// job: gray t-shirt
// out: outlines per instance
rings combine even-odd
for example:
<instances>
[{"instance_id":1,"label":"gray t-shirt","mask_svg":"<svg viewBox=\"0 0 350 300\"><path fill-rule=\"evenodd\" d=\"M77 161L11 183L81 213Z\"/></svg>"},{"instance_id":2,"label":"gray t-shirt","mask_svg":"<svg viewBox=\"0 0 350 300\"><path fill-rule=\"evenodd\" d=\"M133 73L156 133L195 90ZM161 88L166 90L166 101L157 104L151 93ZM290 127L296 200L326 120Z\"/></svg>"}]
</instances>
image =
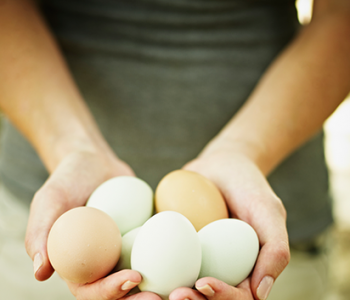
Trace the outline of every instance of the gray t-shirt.
<instances>
[{"instance_id":1,"label":"gray t-shirt","mask_svg":"<svg viewBox=\"0 0 350 300\"><path fill-rule=\"evenodd\" d=\"M116 153L131 166L139 177L150 183L153 189L165 174L182 166L197 155L210 139L214 137L244 103L269 63L294 36L298 27L294 0L234 0L230 1L204 0L43 0L41 5L48 22L57 38L75 79L103 134ZM307 240L324 230L332 221L331 204L328 194L328 181L323 150L323 137L320 133L282 163L268 179L272 186L285 205L288 213L288 226L291 242ZM33 195L48 176L47 172L33 149L9 122L5 119L0 160L0 173L2 182L14 193L29 204Z\"/></svg>"}]
</instances>

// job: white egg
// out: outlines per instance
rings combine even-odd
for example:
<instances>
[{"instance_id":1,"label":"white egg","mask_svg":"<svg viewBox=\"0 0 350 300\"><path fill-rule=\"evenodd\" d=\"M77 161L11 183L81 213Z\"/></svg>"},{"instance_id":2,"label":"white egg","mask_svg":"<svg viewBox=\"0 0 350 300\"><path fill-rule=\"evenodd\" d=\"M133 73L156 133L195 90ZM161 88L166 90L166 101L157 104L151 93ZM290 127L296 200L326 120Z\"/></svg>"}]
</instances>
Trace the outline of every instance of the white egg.
<instances>
[{"instance_id":1,"label":"white egg","mask_svg":"<svg viewBox=\"0 0 350 300\"><path fill-rule=\"evenodd\" d=\"M133 229L142 225L146 220L150 218L153 212L153 191L147 183L138 178L130 176L118 176L120 177L115 177L103 183L93 192L85 205L99 209L110 215L117 224L122 235Z\"/></svg>"},{"instance_id":2,"label":"white egg","mask_svg":"<svg viewBox=\"0 0 350 300\"><path fill-rule=\"evenodd\" d=\"M214 277L230 285L235 286L241 282L249 275L253 268L257 258L259 250L259 241L256 233L250 225L240 220L234 219L223 219L212 222L201 229L198 233L202 249L202 264L199 277Z\"/></svg>"},{"instance_id":3,"label":"white egg","mask_svg":"<svg viewBox=\"0 0 350 300\"><path fill-rule=\"evenodd\" d=\"M131 253L134 242L135 239L141 227L138 227L126 233L122 238L122 245L121 254L118 263L114 269L114 272L125 269L131 269Z\"/></svg>"},{"instance_id":4,"label":"white egg","mask_svg":"<svg viewBox=\"0 0 350 300\"><path fill-rule=\"evenodd\" d=\"M179 213L170 211L165 211L155 215L146 222L141 228L134 242L131 255L131 263L132 269L141 273L143 279L139 286L141 291L149 291L154 292L166 299L172 291L179 287L192 287L197 279L200 270L201 260L201 248L199 239L196 230L188 219Z\"/></svg>"}]
</instances>

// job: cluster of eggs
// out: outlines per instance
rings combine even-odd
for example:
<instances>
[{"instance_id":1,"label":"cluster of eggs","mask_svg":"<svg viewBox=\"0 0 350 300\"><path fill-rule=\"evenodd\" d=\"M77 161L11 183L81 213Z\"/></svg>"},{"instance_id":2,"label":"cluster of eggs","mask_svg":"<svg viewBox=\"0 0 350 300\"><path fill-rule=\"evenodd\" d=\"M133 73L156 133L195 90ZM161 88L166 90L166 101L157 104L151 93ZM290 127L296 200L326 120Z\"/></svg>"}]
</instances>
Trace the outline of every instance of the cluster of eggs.
<instances>
[{"instance_id":1,"label":"cluster of eggs","mask_svg":"<svg viewBox=\"0 0 350 300\"><path fill-rule=\"evenodd\" d=\"M154 199L156 212L153 216L153 190L142 180L135 177L122 176L110 179L98 187L92 194L85 207L81 207L70 210L61 216L52 227L48 240L48 254L51 263L60 276L72 282L81 283L90 283L118 270L131 269L138 271L143 279L139 286L140 291L152 291L165 298L177 287L193 287L197 279L208 276L214 277L234 286L238 284L246 278L253 268L259 251L259 241L253 228L241 220L229 218L225 202L217 187L206 178L194 172L182 170L176 170L165 176L160 182L156 190Z\"/></svg>"}]
</instances>

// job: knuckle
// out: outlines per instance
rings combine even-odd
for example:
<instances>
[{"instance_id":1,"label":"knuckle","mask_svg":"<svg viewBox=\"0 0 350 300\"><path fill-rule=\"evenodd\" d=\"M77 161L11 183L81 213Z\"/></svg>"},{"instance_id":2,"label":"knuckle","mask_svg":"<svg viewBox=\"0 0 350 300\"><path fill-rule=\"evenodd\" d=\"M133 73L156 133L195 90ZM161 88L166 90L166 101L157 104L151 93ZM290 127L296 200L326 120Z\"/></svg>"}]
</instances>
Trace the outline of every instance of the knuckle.
<instances>
[{"instance_id":1,"label":"knuckle","mask_svg":"<svg viewBox=\"0 0 350 300\"><path fill-rule=\"evenodd\" d=\"M36 191L30 205L31 209L34 209L36 205L42 201L43 198L44 200L43 193L43 188L41 188L37 191Z\"/></svg>"},{"instance_id":2,"label":"knuckle","mask_svg":"<svg viewBox=\"0 0 350 300\"><path fill-rule=\"evenodd\" d=\"M285 221L287 217L287 212L284 206L282 201L279 197L275 196L275 206L277 211L284 219Z\"/></svg>"},{"instance_id":3,"label":"knuckle","mask_svg":"<svg viewBox=\"0 0 350 300\"><path fill-rule=\"evenodd\" d=\"M74 295L72 296L75 296L77 300L86 300L86 298L81 296L79 293L75 295L73 294L75 293L71 293Z\"/></svg>"},{"instance_id":4,"label":"knuckle","mask_svg":"<svg viewBox=\"0 0 350 300\"><path fill-rule=\"evenodd\" d=\"M78 300L83 300L86 298L82 298L80 294L76 292L78 291L77 290L73 288L71 288L68 284L68 287L72 295Z\"/></svg>"},{"instance_id":5,"label":"knuckle","mask_svg":"<svg viewBox=\"0 0 350 300\"><path fill-rule=\"evenodd\" d=\"M49 188L44 185L44 186L39 189L34 195L33 199L31 203L31 209L35 209L37 207L41 207L51 198L53 193L52 192Z\"/></svg>"},{"instance_id":6,"label":"knuckle","mask_svg":"<svg viewBox=\"0 0 350 300\"><path fill-rule=\"evenodd\" d=\"M26 234L24 244L25 242L25 246L26 252L29 253L27 254L31 256L30 250L34 240L32 235L30 234Z\"/></svg>"},{"instance_id":7,"label":"knuckle","mask_svg":"<svg viewBox=\"0 0 350 300\"><path fill-rule=\"evenodd\" d=\"M58 187L53 184L46 184L40 188L35 194L33 198L33 200L31 204L31 209L35 209L37 207L45 207L49 205L51 207L56 208L56 210L67 210L68 208L68 200L67 196L65 192L62 188Z\"/></svg>"},{"instance_id":8,"label":"knuckle","mask_svg":"<svg viewBox=\"0 0 350 300\"><path fill-rule=\"evenodd\" d=\"M276 253L276 255L279 261L282 268L283 269L287 266L290 260L290 250L288 244L284 242L281 242L278 247Z\"/></svg>"},{"instance_id":9,"label":"knuckle","mask_svg":"<svg viewBox=\"0 0 350 300\"><path fill-rule=\"evenodd\" d=\"M100 297L100 296L98 292L97 294L96 288L92 288L92 286L87 285L83 285L79 284L77 287L76 284L73 284L73 286L69 286L69 288L74 297L78 300L101 299L100 300L104 299ZM97 297L96 294L97 295L99 295L98 299Z\"/></svg>"},{"instance_id":10,"label":"knuckle","mask_svg":"<svg viewBox=\"0 0 350 300\"><path fill-rule=\"evenodd\" d=\"M56 197L61 195L60 189L55 188L55 186L51 184L47 184L47 183L39 189L35 194L33 200L33 202L43 202L53 197L58 198Z\"/></svg>"},{"instance_id":11,"label":"knuckle","mask_svg":"<svg viewBox=\"0 0 350 300\"><path fill-rule=\"evenodd\" d=\"M116 298L116 294L115 291L113 291L109 289L108 290L104 290L101 294L101 300L111 300Z\"/></svg>"}]
</instances>

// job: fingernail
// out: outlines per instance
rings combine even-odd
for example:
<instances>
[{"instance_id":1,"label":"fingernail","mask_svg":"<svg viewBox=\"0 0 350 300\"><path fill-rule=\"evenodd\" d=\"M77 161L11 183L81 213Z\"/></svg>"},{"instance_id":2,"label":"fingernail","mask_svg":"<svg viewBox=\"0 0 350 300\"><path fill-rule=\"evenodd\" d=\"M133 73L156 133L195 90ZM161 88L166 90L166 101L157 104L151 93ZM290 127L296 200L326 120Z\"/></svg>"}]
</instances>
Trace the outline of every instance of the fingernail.
<instances>
[{"instance_id":1,"label":"fingernail","mask_svg":"<svg viewBox=\"0 0 350 300\"><path fill-rule=\"evenodd\" d=\"M214 296L215 292L209 284L207 284L201 287L197 287L196 285L196 289L206 296L210 297Z\"/></svg>"},{"instance_id":2,"label":"fingernail","mask_svg":"<svg viewBox=\"0 0 350 300\"><path fill-rule=\"evenodd\" d=\"M257 289L257 295L260 300L266 300L271 290L274 283L274 279L270 276L265 276L261 281Z\"/></svg>"},{"instance_id":3,"label":"fingernail","mask_svg":"<svg viewBox=\"0 0 350 300\"><path fill-rule=\"evenodd\" d=\"M33 264L34 270L34 275L35 275L42 265L43 263L42 255L39 253L37 253L34 258Z\"/></svg>"},{"instance_id":4,"label":"fingernail","mask_svg":"<svg viewBox=\"0 0 350 300\"><path fill-rule=\"evenodd\" d=\"M138 282L127 281L122 285L121 290L128 290L133 288L139 284Z\"/></svg>"}]
</instances>

